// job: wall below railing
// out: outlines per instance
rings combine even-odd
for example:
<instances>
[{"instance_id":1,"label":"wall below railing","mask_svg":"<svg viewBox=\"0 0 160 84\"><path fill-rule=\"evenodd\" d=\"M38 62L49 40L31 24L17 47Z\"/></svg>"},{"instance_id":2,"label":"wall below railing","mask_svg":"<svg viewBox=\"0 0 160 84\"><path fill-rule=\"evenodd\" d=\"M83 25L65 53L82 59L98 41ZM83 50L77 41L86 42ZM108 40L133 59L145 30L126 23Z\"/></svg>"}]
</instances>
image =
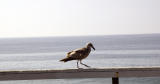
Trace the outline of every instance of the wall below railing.
<instances>
[{"instance_id":1,"label":"wall below railing","mask_svg":"<svg viewBox=\"0 0 160 84\"><path fill-rule=\"evenodd\" d=\"M82 69L68 69L52 70L38 70L22 71L0 71L0 80L26 80L43 79L59 79L76 78L105 78L107 77L112 78L113 82L113 84L118 84L118 78L121 77L160 77L160 67L140 67L132 68L126 67L124 68L98 68Z\"/></svg>"}]
</instances>

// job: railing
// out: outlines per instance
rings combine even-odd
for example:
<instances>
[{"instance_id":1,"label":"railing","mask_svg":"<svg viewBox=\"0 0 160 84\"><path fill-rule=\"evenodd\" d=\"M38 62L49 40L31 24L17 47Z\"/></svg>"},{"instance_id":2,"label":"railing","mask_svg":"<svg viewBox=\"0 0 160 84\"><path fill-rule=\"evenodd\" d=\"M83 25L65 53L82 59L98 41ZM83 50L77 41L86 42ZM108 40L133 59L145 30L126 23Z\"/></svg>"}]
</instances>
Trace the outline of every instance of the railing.
<instances>
[{"instance_id":1,"label":"railing","mask_svg":"<svg viewBox=\"0 0 160 84\"><path fill-rule=\"evenodd\" d=\"M82 69L69 69L53 70L39 70L23 71L0 71L0 80L26 80L43 79L59 79L76 78L105 78L107 77L112 78L112 84L119 84L119 77L160 77L160 67L138 67L136 68L98 68Z\"/></svg>"}]
</instances>

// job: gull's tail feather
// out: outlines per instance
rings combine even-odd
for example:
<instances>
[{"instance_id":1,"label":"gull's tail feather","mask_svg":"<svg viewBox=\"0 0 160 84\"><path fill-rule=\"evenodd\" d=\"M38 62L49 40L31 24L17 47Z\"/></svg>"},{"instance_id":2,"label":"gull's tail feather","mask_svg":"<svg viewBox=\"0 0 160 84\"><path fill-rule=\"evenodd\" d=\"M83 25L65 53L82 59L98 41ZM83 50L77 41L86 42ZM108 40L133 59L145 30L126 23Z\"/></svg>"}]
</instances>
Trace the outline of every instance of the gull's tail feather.
<instances>
[{"instance_id":1,"label":"gull's tail feather","mask_svg":"<svg viewBox=\"0 0 160 84\"><path fill-rule=\"evenodd\" d=\"M74 59L70 57L67 58L65 58L59 61L61 61L66 62Z\"/></svg>"}]
</instances>

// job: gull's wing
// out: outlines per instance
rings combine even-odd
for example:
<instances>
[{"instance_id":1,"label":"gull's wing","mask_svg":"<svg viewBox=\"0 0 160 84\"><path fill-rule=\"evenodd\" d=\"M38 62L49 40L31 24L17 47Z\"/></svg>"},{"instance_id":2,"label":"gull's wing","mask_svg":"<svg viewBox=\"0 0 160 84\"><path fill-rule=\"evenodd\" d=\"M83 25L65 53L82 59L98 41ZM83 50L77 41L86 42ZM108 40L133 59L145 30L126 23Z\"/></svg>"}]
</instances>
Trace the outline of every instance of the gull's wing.
<instances>
[{"instance_id":1,"label":"gull's wing","mask_svg":"<svg viewBox=\"0 0 160 84\"><path fill-rule=\"evenodd\" d=\"M84 53L86 50L86 48L80 48L72 51L79 53Z\"/></svg>"},{"instance_id":2,"label":"gull's wing","mask_svg":"<svg viewBox=\"0 0 160 84\"><path fill-rule=\"evenodd\" d=\"M78 58L76 59L81 58L82 55L86 52L86 48L79 48L81 49L77 49L67 53L67 57L76 58L74 59Z\"/></svg>"}]
</instances>

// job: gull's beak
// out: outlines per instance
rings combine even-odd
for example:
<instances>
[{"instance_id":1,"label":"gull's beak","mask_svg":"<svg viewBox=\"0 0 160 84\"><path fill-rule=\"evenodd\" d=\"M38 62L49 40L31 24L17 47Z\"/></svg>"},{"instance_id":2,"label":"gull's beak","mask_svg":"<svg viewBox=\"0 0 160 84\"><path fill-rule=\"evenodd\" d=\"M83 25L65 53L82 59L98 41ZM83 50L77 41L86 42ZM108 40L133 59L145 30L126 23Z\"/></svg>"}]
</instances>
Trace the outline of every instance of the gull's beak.
<instances>
[{"instance_id":1,"label":"gull's beak","mask_svg":"<svg viewBox=\"0 0 160 84\"><path fill-rule=\"evenodd\" d=\"M94 46L92 45L91 47L95 50Z\"/></svg>"}]
</instances>

